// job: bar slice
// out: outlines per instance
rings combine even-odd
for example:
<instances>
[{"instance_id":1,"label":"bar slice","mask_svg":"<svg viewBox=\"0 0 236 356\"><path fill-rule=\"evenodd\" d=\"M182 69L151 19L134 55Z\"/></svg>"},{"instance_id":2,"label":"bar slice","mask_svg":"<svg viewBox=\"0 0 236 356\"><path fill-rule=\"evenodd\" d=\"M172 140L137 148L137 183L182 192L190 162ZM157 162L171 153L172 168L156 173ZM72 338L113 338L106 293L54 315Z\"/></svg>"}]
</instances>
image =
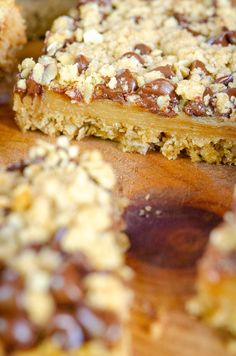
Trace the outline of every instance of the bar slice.
<instances>
[{"instance_id":1,"label":"bar slice","mask_svg":"<svg viewBox=\"0 0 236 356\"><path fill-rule=\"evenodd\" d=\"M26 41L25 30L25 24L18 7L16 5L14 0L0 0L0 77L5 73L10 73L16 64L16 54L19 49L24 45Z\"/></svg>"},{"instance_id":2,"label":"bar slice","mask_svg":"<svg viewBox=\"0 0 236 356\"><path fill-rule=\"evenodd\" d=\"M70 9L76 4L76 0L68 0L64 1L58 0L49 0L51 1L43 0L17 0L17 2L21 7L25 18L27 23L27 34L30 39L37 39L41 38L45 36L45 32L50 29L53 21L57 17L67 13L69 9Z\"/></svg>"},{"instance_id":3,"label":"bar slice","mask_svg":"<svg viewBox=\"0 0 236 356\"><path fill-rule=\"evenodd\" d=\"M236 340L236 205L234 204L233 210L225 215L224 223L213 231L210 237L210 242L206 252L199 265L198 271L197 288L197 296L189 305L189 310L193 313L199 316L211 326L225 332L227 338ZM235 200L236 202L236 193Z\"/></svg>"},{"instance_id":4,"label":"bar slice","mask_svg":"<svg viewBox=\"0 0 236 356\"><path fill-rule=\"evenodd\" d=\"M71 137L81 138L87 135L92 135L120 142L124 150L145 153L151 149L159 149L168 159L175 159L182 153L189 155L193 161L205 161L211 163L236 164L236 10L228 0L221 1L205 0L195 2L193 7L191 1L157 0L133 0L111 1L80 0L76 10L71 11L71 16L63 16L56 20L46 38L44 53L36 63L29 58L23 61L15 91L14 109L16 113L16 121L22 130L37 129L51 135L62 132Z\"/></svg>"},{"instance_id":5,"label":"bar slice","mask_svg":"<svg viewBox=\"0 0 236 356\"><path fill-rule=\"evenodd\" d=\"M60 137L55 146L42 141L31 149L27 158L0 171L0 354L30 356L40 355L49 356L55 355L103 356L114 355L118 356L129 355L129 339L126 327L132 295L127 285L130 274L129 268L125 266L124 252L127 245L127 238L121 233L122 225L120 214L122 205L113 197L115 178L110 166L104 162L99 152L95 151L82 153L79 160L77 146L70 146L66 137Z\"/></svg>"}]
</instances>

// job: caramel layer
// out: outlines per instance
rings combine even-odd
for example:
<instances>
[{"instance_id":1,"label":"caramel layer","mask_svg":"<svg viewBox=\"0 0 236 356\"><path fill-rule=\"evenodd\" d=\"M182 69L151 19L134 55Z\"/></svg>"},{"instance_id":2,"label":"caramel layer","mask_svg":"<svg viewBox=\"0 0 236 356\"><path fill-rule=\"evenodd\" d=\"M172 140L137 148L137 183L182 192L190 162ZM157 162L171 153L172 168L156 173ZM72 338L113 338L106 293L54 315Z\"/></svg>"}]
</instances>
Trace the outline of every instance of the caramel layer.
<instances>
[{"instance_id":1,"label":"caramel layer","mask_svg":"<svg viewBox=\"0 0 236 356\"><path fill-rule=\"evenodd\" d=\"M110 100L95 100L89 104L82 102L76 103L72 103L70 99L63 95L48 90L44 90L42 97L37 97L33 98L29 96L24 97L22 102L19 94L15 94L15 103L14 110L18 112L20 105L32 105L37 106L38 116L36 112L36 119L40 117L45 110L54 111L60 111L62 115L69 118L73 117L73 124L80 125L83 118L100 119L109 125L120 123L126 126L131 125L137 127L159 130L169 134L182 134L186 132L190 135L209 138L236 139L236 126L235 122L225 122L221 119L205 117L201 118L190 117L184 113L174 117L166 117L152 113L135 105L117 103Z\"/></svg>"},{"instance_id":2,"label":"caramel layer","mask_svg":"<svg viewBox=\"0 0 236 356\"><path fill-rule=\"evenodd\" d=\"M62 132L72 137L76 137L80 138L87 135L91 135L114 140L121 143L124 149L128 151L137 151L145 154L149 149L158 148L170 159L176 158L181 151L187 150L187 154L191 156L193 160L204 160L210 163L221 162L235 164L236 160L235 152L236 140L236 128L235 123L214 118L198 118L190 117L183 113L175 117L164 117L150 112L134 105L117 103L107 100L96 100L88 104L81 102L72 101L64 95L47 90L44 90L41 96L36 96L33 98L29 96L22 97L16 93L14 109L17 113L16 118L21 130L38 129L48 134L53 135ZM169 154L166 150L166 144L170 145L170 140L173 148ZM198 151L207 146L208 153ZM225 152L219 152L223 150L229 150L229 154ZM197 151L196 158L194 156Z\"/></svg>"}]
</instances>

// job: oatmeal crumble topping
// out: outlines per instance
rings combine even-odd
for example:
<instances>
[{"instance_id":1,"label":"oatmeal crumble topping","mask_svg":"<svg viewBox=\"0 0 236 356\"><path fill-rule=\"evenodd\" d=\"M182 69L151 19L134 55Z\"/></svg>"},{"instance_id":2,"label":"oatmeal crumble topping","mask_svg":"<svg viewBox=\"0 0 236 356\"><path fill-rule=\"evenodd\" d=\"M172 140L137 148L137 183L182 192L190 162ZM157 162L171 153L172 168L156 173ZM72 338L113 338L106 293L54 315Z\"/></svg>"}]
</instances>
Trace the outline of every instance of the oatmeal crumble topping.
<instances>
[{"instance_id":1,"label":"oatmeal crumble topping","mask_svg":"<svg viewBox=\"0 0 236 356\"><path fill-rule=\"evenodd\" d=\"M54 145L41 141L30 150L27 158L0 170L0 241L1 245L0 256L0 344L5 352L28 350L41 345L48 341L65 350L87 347L92 348L98 344L110 349L121 343L123 332L123 325L127 319L131 294L126 285L130 276L130 272L124 263L124 236L119 235L122 227L120 214L122 206L114 200L113 193L115 178L110 166L102 158L98 151L86 152L78 157L78 147L70 145L67 138L61 136ZM25 328L27 337L21 339L18 333L12 331Z\"/></svg>"}]
</instances>

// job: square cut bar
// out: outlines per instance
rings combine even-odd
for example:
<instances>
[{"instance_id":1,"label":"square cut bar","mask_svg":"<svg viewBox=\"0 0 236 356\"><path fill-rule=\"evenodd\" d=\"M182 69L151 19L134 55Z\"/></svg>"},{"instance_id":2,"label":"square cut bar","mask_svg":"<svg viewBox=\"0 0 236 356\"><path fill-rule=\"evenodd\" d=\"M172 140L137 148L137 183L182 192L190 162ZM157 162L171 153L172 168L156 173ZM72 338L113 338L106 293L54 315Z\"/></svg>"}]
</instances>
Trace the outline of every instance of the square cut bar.
<instances>
[{"instance_id":1,"label":"square cut bar","mask_svg":"<svg viewBox=\"0 0 236 356\"><path fill-rule=\"evenodd\" d=\"M83 153L78 161L77 146L70 146L66 138L62 136L54 146L43 141L31 149L27 159L14 164L0 171L0 327L0 355L33 356L39 355L50 356L54 355L93 356L129 356L129 338L125 326L128 319L130 302L133 296L127 285L132 272L125 265L124 253L128 242L126 236L121 233L122 226L121 213L124 203L114 199L113 192L115 180L111 167L103 161L99 152L95 151Z\"/></svg>"},{"instance_id":2,"label":"square cut bar","mask_svg":"<svg viewBox=\"0 0 236 356\"><path fill-rule=\"evenodd\" d=\"M27 34L30 39L37 39L45 36L46 31L49 30L52 24L53 20L59 16L66 14L76 3L76 0L64 0L66 1L58 0L16 0L20 6L25 19L27 23Z\"/></svg>"},{"instance_id":3,"label":"square cut bar","mask_svg":"<svg viewBox=\"0 0 236 356\"><path fill-rule=\"evenodd\" d=\"M19 9L16 5L14 0L0 0L0 77L5 73L10 73L16 64L16 55L17 51L24 45L26 41L25 30L25 24L22 16Z\"/></svg>"},{"instance_id":4,"label":"square cut bar","mask_svg":"<svg viewBox=\"0 0 236 356\"><path fill-rule=\"evenodd\" d=\"M16 85L14 107L17 122L22 130L38 129L50 135L62 132L71 137L81 138L87 135L92 135L120 142L124 150L145 153L150 149L157 149L170 159L176 159L181 152L189 155L193 161L203 160L210 163L236 164L236 10L228 0L213 1L209 0L195 1L193 7L191 1L181 0L117 0L81 0L70 16L64 16L56 20L46 37L44 53L36 63L31 59L25 59L20 67L19 79Z\"/></svg>"},{"instance_id":5,"label":"square cut bar","mask_svg":"<svg viewBox=\"0 0 236 356\"><path fill-rule=\"evenodd\" d=\"M233 210L225 215L224 223L211 233L209 245L202 259L199 263L197 285L197 297L191 301L188 306L189 311L199 316L211 326L225 332L226 339L233 341L230 345L234 345L234 351L235 353L236 339L236 206L234 202ZM235 203L236 201L236 193L235 195Z\"/></svg>"}]
</instances>

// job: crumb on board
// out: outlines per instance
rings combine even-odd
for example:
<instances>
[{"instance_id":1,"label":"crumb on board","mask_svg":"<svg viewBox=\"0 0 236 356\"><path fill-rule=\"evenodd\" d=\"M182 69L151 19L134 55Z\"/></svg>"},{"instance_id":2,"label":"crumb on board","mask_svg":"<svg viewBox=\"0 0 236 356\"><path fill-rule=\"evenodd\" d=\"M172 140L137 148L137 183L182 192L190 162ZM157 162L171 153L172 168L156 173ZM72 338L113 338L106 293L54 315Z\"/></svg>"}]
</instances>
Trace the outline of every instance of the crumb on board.
<instances>
[{"instance_id":1,"label":"crumb on board","mask_svg":"<svg viewBox=\"0 0 236 356\"><path fill-rule=\"evenodd\" d=\"M149 193L145 196L145 200L148 201L150 200L150 196L151 196Z\"/></svg>"},{"instance_id":2,"label":"crumb on board","mask_svg":"<svg viewBox=\"0 0 236 356\"><path fill-rule=\"evenodd\" d=\"M158 321L153 322L150 326L150 335L152 339L156 339L155 340L160 338L163 334L163 328L162 324Z\"/></svg>"}]
</instances>

